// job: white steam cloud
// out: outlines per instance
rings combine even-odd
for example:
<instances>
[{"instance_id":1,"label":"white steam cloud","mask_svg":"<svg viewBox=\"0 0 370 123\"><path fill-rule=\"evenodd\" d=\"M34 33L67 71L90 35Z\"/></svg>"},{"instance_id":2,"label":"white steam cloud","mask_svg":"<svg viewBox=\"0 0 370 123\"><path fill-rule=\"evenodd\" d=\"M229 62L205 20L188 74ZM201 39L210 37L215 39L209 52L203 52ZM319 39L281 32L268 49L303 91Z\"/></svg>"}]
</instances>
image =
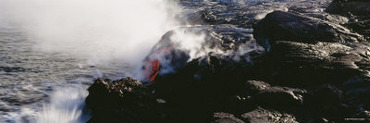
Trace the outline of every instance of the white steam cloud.
<instances>
[{"instance_id":1,"label":"white steam cloud","mask_svg":"<svg viewBox=\"0 0 370 123\"><path fill-rule=\"evenodd\" d=\"M160 38L164 33L176 25L173 16L176 11L174 5L170 5L166 0L2 0L0 3L3 10L0 15L7 15L15 24L20 25L23 30L29 39L35 42L35 48L49 52L62 52L75 57L89 60L89 62L106 64L107 62L116 61L133 66L139 64L148 53L151 48Z\"/></svg>"}]
</instances>

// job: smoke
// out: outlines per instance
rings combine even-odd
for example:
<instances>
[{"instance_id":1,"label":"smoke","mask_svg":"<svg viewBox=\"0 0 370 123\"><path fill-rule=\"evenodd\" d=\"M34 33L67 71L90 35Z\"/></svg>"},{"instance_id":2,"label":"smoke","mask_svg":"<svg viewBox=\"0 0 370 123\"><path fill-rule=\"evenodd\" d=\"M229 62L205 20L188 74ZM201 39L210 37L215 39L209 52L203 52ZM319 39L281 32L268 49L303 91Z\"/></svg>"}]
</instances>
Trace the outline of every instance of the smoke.
<instances>
[{"instance_id":1,"label":"smoke","mask_svg":"<svg viewBox=\"0 0 370 123\"><path fill-rule=\"evenodd\" d=\"M0 13L5 13L12 22L21 27L28 39L34 42L34 49L54 53L64 53L73 57L87 60L91 63L100 64L106 64L113 61L132 66L138 65L148 53L151 48L160 38L164 33L175 26L176 22L173 18L177 11L175 6L165 0L2 0L0 4L4 11Z\"/></svg>"}]
</instances>

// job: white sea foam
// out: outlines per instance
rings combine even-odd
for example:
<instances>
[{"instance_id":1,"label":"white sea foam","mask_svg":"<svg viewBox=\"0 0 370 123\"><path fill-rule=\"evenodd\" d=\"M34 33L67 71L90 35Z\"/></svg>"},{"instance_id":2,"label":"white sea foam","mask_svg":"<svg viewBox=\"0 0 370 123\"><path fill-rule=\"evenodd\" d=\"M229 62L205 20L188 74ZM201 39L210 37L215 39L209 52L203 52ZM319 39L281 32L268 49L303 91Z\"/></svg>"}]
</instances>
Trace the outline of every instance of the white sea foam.
<instances>
[{"instance_id":1,"label":"white sea foam","mask_svg":"<svg viewBox=\"0 0 370 123\"><path fill-rule=\"evenodd\" d=\"M62 87L64 88L57 88L50 96L50 102L42 105L42 110L36 114L36 123L82 123L87 121L89 117L88 116L88 115L83 113L84 103L85 98L88 94L86 88L66 87Z\"/></svg>"}]
</instances>

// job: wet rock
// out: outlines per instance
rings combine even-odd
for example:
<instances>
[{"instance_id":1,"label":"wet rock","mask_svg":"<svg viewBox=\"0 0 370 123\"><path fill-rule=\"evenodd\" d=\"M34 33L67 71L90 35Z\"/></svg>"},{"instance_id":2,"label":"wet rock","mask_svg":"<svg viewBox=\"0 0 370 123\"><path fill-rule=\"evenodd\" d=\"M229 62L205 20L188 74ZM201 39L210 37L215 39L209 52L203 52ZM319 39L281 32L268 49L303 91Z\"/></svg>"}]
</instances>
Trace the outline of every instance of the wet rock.
<instances>
[{"instance_id":1,"label":"wet rock","mask_svg":"<svg viewBox=\"0 0 370 123\"><path fill-rule=\"evenodd\" d=\"M368 40L370 39L370 19L366 19L362 20L352 21L343 25L351 29L360 34L364 35L365 39Z\"/></svg>"},{"instance_id":2,"label":"wet rock","mask_svg":"<svg viewBox=\"0 0 370 123\"><path fill-rule=\"evenodd\" d=\"M279 107L279 108L296 105L300 105L303 104L304 98L303 100L303 95L306 95L307 91L305 90L292 88L275 86L271 86L267 83L262 81L248 80L245 85L245 89L246 93L251 95L254 102L260 105L266 106L274 108Z\"/></svg>"},{"instance_id":3,"label":"wet rock","mask_svg":"<svg viewBox=\"0 0 370 123\"><path fill-rule=\"evenodd\" d=\"M241 115L244 121L252 123L256 123L263 122L268 123L266 122L284 123L298 123L298 122L294 116L290 114L286 113L282 113L277 111L264 109L259 107L259 108L256 109L250 112L246 113L245 113Z\"/></svg>"},{"instance_id":4,"label":"wet rock","mask_svg":"<svg viewBox=\"0 0 370 123\"><path fill-rule=\"evenodd\" d=\"M250 80L246 82L245 85L245 90L250 93L254 95L258 93L263 90L265 90L269 88L270 88L270 84L266 83L267 82L252 80Z\"/></svg>"},{"instance_id":5,"label":"wet rock","mask_svg":"<svg viewBox=\"0 0 370 123\"><path fill-rule=\"evenodd\" d=\"M253 98L254 100L257 104L269 107L282 108L295 106L300 105L302 105L304 100L303 98L303 94L304 94L307 92L303 90L279 87L272 87L261 91Z\"/></svg>"},{"instance_id":6,"label":"wet rock","mask_svg":"<svg viewBox=\"0 0 370 123\"><path fill-rule=\"evenodd\" d=\"M248 80L245 85L245 89L243 92L250 96L251 96L252 101L256 104L261 106L266 107L278 109L283 109L287 107L298 106L302 105L304 100L304 96L307 95L307 91L302 89L289 88L287 87L271 86L267 83L262 81Z\"/></svg>"},{"instance_id":7,"label":"wet rock","mask_svg":"<svg viewBox=\"0 0 370 123\"><path fill-rule=\"evenodd\" d=\"M156 107L158 107L154 97L151 96L149 89L145 89L142 84L138 81L131 78L125 78L120 80L111 82L108 80L97 79L88 89L89 93L88 97L86 99L86 104L92 112L92 118L88 121L92 123L111 122L123 122L121 121L130 122L158 122L162 121L163 113L157 111Z\"/></svg>"},{"instance_id":8,"label":"wet rock","mask_svg":"<svg viewBox=\"0 0 370 123\"><path fill-rule=\"evenodd\" d=\"M221 112L217 112L216 114L215 112L213 116L215 120L214 119L213 123L244 123L243 121L238 118L237 118L232 114Z\"/></svg>"},{"instance_id":9,"label":"wet rock","mask_svg":"<svg viewBox=\"0 0 370 123\"><path fill-rule=\"evenodd\" d=\"M303 42L310 43L315 43L319 41L324 42L355 42L359 40L362 40L362 36L351 32L347 29L337 24L313 18L297 13L278 11L274 11L274 12L267 14L265 18L259 21L254 27L254 37L260 45L264 46L265 49L269 50L271 46L278 40Z\"/></svg>"},{"instance_id":10,"label":"wet rock","mask_svg":"<svg viewBox=\"0 0 370 123\"><path fill-rule=\"evenodd\" d=\"M370 1L366 0L333 0L332 2L326 10L326 11L330 13L341 14L353 14L362 16L366 16L370 15Z\"/></svg>"},{"instance_id":11,"label":"wet rock","mask_svg":"<svg viewBox=\"0 0 370 123\"><path fill-rule=\"evenodd\" d=\"M364 0L333 0L333 1L328 7L326 10L330 13L344 15L342 16L346 16L351 19L350 20L349 22L344 24L346 27L364 36L366 40L370 39L369 35L370 33L370 7L370 1Z\"/></svg>"},{"instance_id":12,"label":"wet rock","mask_svg":"<svg viewBox=\"0 0 370 123\"><path fill-rule=\"evenodd\" d=\"M238 0L240 1L230 0L219 0L214 2L201 0L196 2L186 1L181 2L181 5L183 5L185 10L181 16L179 16L179 20L185 20L191 24L209 24L214 25L225 24L229 24L234 25L240 27L246 27L250 28L252 25L254 23L263 17L264 13L270 12L274 10L285 10L286 8L281 6L281 4L277 3L273 6L269 6L257 5L255 4L261 4L266 1L246 1Z\"/></svg>"},{"instance_id":13,"label":"wet rock","mask_svg":"<svg viewBox=\"0 0 370 123\"><path fill-rule=\"evenodd\" d=\"M150 77L144 80L144 84L130 78L111 82L99 79L88 89L90 93L86 100L86 104L92 110L92 118L90 122L228 122L327 122L341 122L345 117L358 116L365 116L369 110L370 70L370 44L362 41L361 36L350 31L368 28L367 23L357 23L352 25L353 18L329 14L316 11L314 6L325 2L317 2L284 4L288 8L301 13L277 11L270 13L263 19L264 15L275 9L287 11L285 7L280 7L279 1L267 2L263 0L250 4L230 4L225 2L193 1L182 0L181 4L186 9L185 14L177 18L185 20L193 20L189 24L206 24L199 26L189 26L175 29L166 33L154 47L144 62L143 71L149 71ZM269 51L265 53L254 38ZM261 19L254 28L254 32L250 29L251 25ZM353 30L347 29L339 25L340 23Z\"/></svg>"},{"instance_id":14,"label":"wet rock","mask_svg":"<svg viewBox=\"0 0 370 123\"><path fill-rule=\"evenodd\" d=\"M355 115L356 118L359 118L363 121L370 121L370 111L365 110Z\"/></svg>"},{"instance_id":15,"label":"wet rock","mask_svg":"<svg viewBox=\"0 0 370 123\"><path fill-rule=\"evenodd\" d=\"M333 23L339 24L342 25L348 23L350 21L349 18L344 16L332 14L326 13L304 13L304 15L308 15L307 16L316 18L326 21Z\"/></svg>"},{"instance_id":16,"label":"wet rock","mask_svg":"<svg viewBox=\"0 0 370 123\"><path fill-rule=\"evenodd\" d=\"M343 92L342 90L338 88L333 85L329 84L325 84L315 90L313 95L315 99L313 100L317 101L314 103L317 105L337 105L341 103L342 101L343 96Z\"/></svg>"},{"instance_id":17,"label":"wet rock","mask_svg":"<svg viewBox=\"0 0 370 123\"><path fill-rule=\"evenodd\" d=\"M316 86L314 90L312 90L311 95L313 97L305 98L307 99L305 103L307 105L311 106L313 110L313 112L317 112L316 116L323 117L331 121L342 121L345 117L355 113L353 109L352 109L344 102L343 97L344 97L342 89L339 88L331 84L324 84L317 87Z\"/></svg>"},{"instance_id":18,"label":"wet rock","mask_svg":"<svg viewBox=\"0 0 370 123\"><path fill-rule=\"evenodd\" d=\"M264 59L265 63L261 63L260 65L256 65L256 69L261 70L260 74L267 74L264 80L278 82L283 85L301 87L311 85L316 85L322 83L342 83L353 77L356 78L366 78L369 76L368 71L369 71L368 67L363 67L368 65L369 55L366 55L369 50L369 44L365 42L366 43L355 44L348 46L338 43L328 43L322 42L315 44L311 44L287 41L277 41L271 50L270 54ZM359 62L366 64L364 65L359 64ZM359 80L365 81L366 80L361 79ZM365 61L367 62L360 62Z\"/></svg>"}]
</instances>

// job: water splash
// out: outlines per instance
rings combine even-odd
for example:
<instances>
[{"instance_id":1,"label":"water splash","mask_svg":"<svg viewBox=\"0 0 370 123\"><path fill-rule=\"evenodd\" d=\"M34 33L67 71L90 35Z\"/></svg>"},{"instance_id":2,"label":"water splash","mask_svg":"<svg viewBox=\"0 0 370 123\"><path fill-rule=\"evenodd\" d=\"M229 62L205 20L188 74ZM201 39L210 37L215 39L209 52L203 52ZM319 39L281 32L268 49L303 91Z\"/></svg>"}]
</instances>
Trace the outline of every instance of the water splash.
<instances>
[{"instance_id":1,"label":"water splash","mask_svg":"<svg viewBox=\"0 0 370 123\"><path fill-rule=\"evenodd\" d=\"M36 119L36 123L82 123L87 121L89 117L88 115L83 113L84 108L85 104L84 102L85 98L88 94L86 90L86 88L80 87L62 87L64 88L59 88L51 94L50 103L44 104L43 103L42 110L37 114Z\"/></svg>"}]
</instances>

